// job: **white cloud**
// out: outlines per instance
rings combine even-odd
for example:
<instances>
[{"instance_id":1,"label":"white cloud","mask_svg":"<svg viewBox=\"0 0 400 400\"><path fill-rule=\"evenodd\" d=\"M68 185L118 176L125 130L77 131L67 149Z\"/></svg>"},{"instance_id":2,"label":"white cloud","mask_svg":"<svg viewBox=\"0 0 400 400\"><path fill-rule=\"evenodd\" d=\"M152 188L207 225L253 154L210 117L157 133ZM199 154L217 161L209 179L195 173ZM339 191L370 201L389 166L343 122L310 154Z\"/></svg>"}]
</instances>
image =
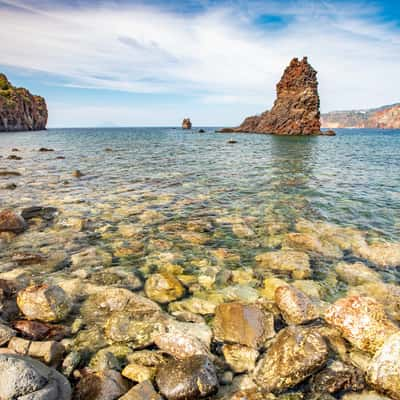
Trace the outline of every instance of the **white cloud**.
<instances>
[{"instance_id":1,"label":"white cloud","mask_svg":"<svg viewBox=\"0 0 400 400\"><path fill-rule=\"evenodd\" d=\"M199 104L254 104L254 111L260 111L271 105L275 96L275 85L285 67L293 56L307 55L319 73L322 110L373 106L398 101L400 90L398 75L400 63L400 33L394 25L381 22L373 18L374 8L361 7L356 3L338 6L329 1L288 2L286 7L276 1L239 1L230 6L210 7L195 14L185 14L154 7L103 2L98 6L65 7L43 2L12 0L0 0L9 7L0 7L0 35L2 43L2 55L0 63L11 66L38 70L61 76L68 81L67 85L91 88L101 88L142 93L192 94L200 98ZM258 26L253 22L256 16L267 13L288 19L288 25L280 27ZM230 121L236 121L236 114Z\"/></svg>"}]
</instances>

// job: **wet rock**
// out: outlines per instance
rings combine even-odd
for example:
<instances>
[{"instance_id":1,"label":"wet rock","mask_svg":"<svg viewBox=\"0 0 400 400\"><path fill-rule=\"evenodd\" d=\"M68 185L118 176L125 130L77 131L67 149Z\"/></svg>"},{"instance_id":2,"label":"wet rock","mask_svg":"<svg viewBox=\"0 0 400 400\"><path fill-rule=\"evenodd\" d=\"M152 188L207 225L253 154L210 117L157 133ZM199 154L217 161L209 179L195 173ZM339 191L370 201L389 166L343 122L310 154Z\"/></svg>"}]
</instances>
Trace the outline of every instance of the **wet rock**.
<instances>
[{"instance_id":1,"label":"wet rock","mask_svg":"<svg viewBox=\"0 0 400 400\"><path fill-rule=\"evenodd\" d=\"M16 171L12 171L0 170L0 176L21 176L21 173L20 173Z\"/></svg>"},{"instance_id":2,"label":"wet rock","mask_svg":"<svg viewBox=\"0 0 400 400\"><path fill-rule=\"evenodd\" d=\"M400 333L396 333L388 338L382 347L378 351L373 358L367 373L367 378L369 383L380 392L384 393L394 399L399 400L400 398Z\"/></svg>"},{"instance_id":3,"label":"wet rock","mask_svg":"<svg viewBox=\"0 0 400 400\"><path fill-rule=\"evenodd\" d=\"M41 400L46 399L71 400L71 388L69 383L65 377L58 373L55 369L49 368L40 362L27 357L0 354L0 398L5 400L20 399Z\"/></svg>"},{"instance_id":4,"label":"wet rock","mask_svg":"<svg viewBox=\"0 0 400 400\"><path fill-rule=\"evenodd\" d=\"M323 296L325 293L324 287L317 281L311 280L297 280L292 283L293 286L301 291L312 299L315 300L320 300Z\"/></svg>"},{"instance_id":5,"label":"wet rock","mask_svg":"<svg viewBox=\"0 0 400 400\"><path fill-rule=\"evenodd\" d=\"M345 394L342 398L342 400L391 400L390 398L382 395L374 391L364 391L361 393L349 393Z\"/></svg>"},{"instance_id":6,"label":"wet rock","mask_svg":"<svg viewBox=\"0 0 400 400\"><path fill-rule=\"evenodd\" d=\"M0 232L10 232L18 234L26 230L27 228L27 223L22 217L11 210L7 209L9 210L4 210L0 212Z\"/></svg>"},{"instance_id":7,"label":"wet rock","mask_svg":"<svg viewBox=\"0 0 400 400\"><path fill-rule=\"evenodd\" d=\"M178 359L182 359L190 357L196 355L203 355L210 356L209 350L206 344L198 338L194 336L184 332L179 332L178 330L174 330L171 332L164 332L160 334L155 336L154 340L159 349L168 354L169 354Z\"/></svg>"},{"instance_id":8,"label":"wet rock","mask_svg":"<svg viewBox=\"0 0 400 400\"><path fill-rule=\"evenodd\" d=\"M159 351L149 350L138 350L140 351L135 351L130 354L128 354L126 358L128 363L138 364L141 365L153 367L158 367L166 363L166 358L163 353Z\"/></svg>"},{"instance_id":9,"label":"wet rock","mask_svg":"<svg viewBox=\"0 0 400 400\"><path fill-rule=\"evenodd\" d=\"M122 375L126 378L134 382L140 383L145 381L152 380L154 377L156 373L156 368L152 367L149 367L138 364L133 364L131 363L126 366L122 371Z\"/></svg>"},{"instance_id":10,"label":"wet rock","mask_svg":"<svg viewBox=\"0 0 400 400\"><path fill-rule=\"evenodd\" d=\"M195 314L206 315L210 315L214 314L217 304L205 299L195 297L191 297L177 302L170 303L168 308L171 313L182 311L187 311Z\"/></svg>"},{"instance_id":11,"label":"wet rock","mask_svg":"<svg viewBox=\"0 0 400 400\"><path fill-rule=\"evenodd\" d=\"M107 252L99 248L91 247L86 249L72 255L71 257L72 267L75 269L86 267L86 268L91 267L103 266L106 267L111 266L112 262L112 256Z\"/></svg>"},{"instance_id":12,"label":"wet rock","mask_svg":"<svg viewBox=\"0 0 400 400\"><path fill-rule=\"evenodd\" d=\"M67 377L69 377L78 366L81 361L81 356L79 352L73 351L72 351L65 357L62 363L61 370L62 373Z\"/></svg>"},{"instance_id":13,"label":"wet rock","mask_svg":"<svg viewBox=\"0 0 400 400\"><path fill-rule=\"evenodd\" d=\"M282 314L285 321L289 324L303 324L319 318L319 311L312 301L301 291L294 287L289 285L287 286L282 286L277 288L275 294L275 301Z\"/></svg>"},{"instance_id":14,"label":"wet rock","mask_svg":"<svg viewBox=\"0 0 400 400\"><path fill-rule=\"evenodd\" d=\"M214 335L216 340L232 343L236 343L248 346L254 348L260 348L265 344L266 340L271 338L275 335L274 324L274 319L271 313L266 312L256 305L247 305L239 303L225 303L217 307L213 324Z\"/></svg>"},{"instance_id":15,"label":"wet rock","mask_svg":"<svg viewBox=\"0 0 400 400\"><path fill-rule=\"evenodd\" d=\"M13 254L12 259L12 261L17 263L19 265L27 265L38 264L43 262L47 259L41 254L37 253L30 253L20 252L22 253L17 253Z\"/></svg>"},{"instance_id":16,"label":"wet rock","mask_svg":"<svg viewBox=\"0 0 400 400\"><path fill-rule=\"evenodd\" d=\"M152 300L162 304L168 303L177 300L183 296L185 292L184 288L180 281L171 274L167 273L158 273L150 276L146 281L144 289L147 297L148 297Z\"/></svg>"},{"instance_id":17,"label":"wet rock","mask_svg":"<svg viewBox=\"0 0 400 400\"><path fill-rule=\"evenodd\" d=\"M364 375L362 371L350 365L345 364L339 361L334 361L326 368L312 377L310 385L312 392L323 393L335 393L341 391L361 391L365 385Z\"/></svg>"},{"instance_id":18,"label":"wet rock","mask_svg":"<svg viewBox=\"0 0 400 400\"><path fill-rule=\"evenodd\" d=\"M115 370L119 371L121 368L120 362L118 360L115 355L106 348L98 351L91 359L88 366L90 370L97 372L107 370Z\"/></svg>"},{"instance_id":19,"label":"wet rock","mask_svg":"<svg viewBox=\"0 0 400 400\"><path fill-rule=\"evenodd\" d=\"M9 183L11 184L6 184L0 188L7 190L15 190L17 187L18 186L14 183Z\"/></svg>"},{"instance_id":20,"label":"wet rock","mask_svg":"<svg viewBox=\"0 0 400 400\"><path fill-rule=\"evenodd\" d=\"M67 317L71 309L71 303L64 290L57 286L50 286L46 284L36 286L30 286L18 293L17 298L17 304L22 313L29 319L50 322L56 322L61 321Z\"/></svg>"},{"instance_id":21,"label":"wet rock","mask_svg":"<svg viewBox=\"0 0 400 400\"><path fill-rule=\"evenodd\" d=\"M11 328L4 324L0 323L0 347L8 343L16 334L16 332Z\"/></svg>"},{"instance_id":22,"label":"wet rock","mask_svg":"<svg viewBox=\"0 0 400 400\"><path fill-rule=\"evenodd\" d=\"M340 299L326 310L324 318L330 324L337 328L345 338L357 348L366 352L375 353L383 344L389 336L399 331L399 328L390 321L387 316L382 305L372 298L357 296L353 296Z\"/></svg>"},{"instance_id":23,"label":"wet rock","mask_svg":"<svg viewBox=\"0 0 400 400\"><path fill-rule=\"evenodd\" d=\"M86 175L79 170L75 170L74 172L73 170L72 176L76 178L80 178Z\"/></svg>"},{"instance_id":24,"label":"wet rock","mask_svg":"<svg viewBox=\"0 0 400 400\"><path fill-rule=\"evenodd\" d=\"M193 400L210 396L218 391L218 381L214 366L210 360L204 356L194 356L181 361L172 360L166 364L163 368L158 371L156 378L157 384L162 395L169 400Z\"/></svg>"},{"instance_id":25,"label":"wet rock","mask_svg":"<svg viewBox=\"0 0 400 400\"><path fill-rule=\"evenodd\" d=\"M22 160L22 157L15 155L10 155L6 158L9 160Z\"/></svg>"},{"instance_id":26,"label":"wet rock","mask_svg":"<svg viewBox=\"0 0 400 400\"><path fill-rule=\"evenodd\" d=\"M38 206L34 206L23 209L21 213L22 217L27 220L34 218L42 218L42 219L50 221L50 220L54 219L58 211L57 208L52 207Z\"/></svg>"},{"instance_id":27,"label":"wet rock","mask_svg":"<svg viewBox=\"0 0 400 400\"><path fill-rule=\"evenodd\" d=\"M257 255L256 258L258 265L262 268L274 271L290 273L294 279L302 279L310 277L312 273L310 266L310 261L309 256L305 253L297 251L289 251L281 250L279 251L269 252Z\"/></svg>"},{"instance_id":28,"label":"wet rock","mask_svg":"<svg viewBox=\"0 0 400 400\"><path fill-rule=\"evenodd\" d=\"M43 147L42 147L37 151L42 152L54 152L54 149Z\"/></svg>"},{"instance_id":29,"label":"wet rock","mask_svg":"<svg viewBox=\"0 0 400 400\"><path fill-rule=\"evenodd\" d=\"M379 273L366 266L366 265L360 262L355 263L351 264L344 262L340 262L335 268L335 270L338 275L340 279L353 286L360 285L371 282L379 282L381 279Z\"/></svg>"},{"instance_id":30,"label":"wet rock","mask_svg":"<svg viewBox=\"0 0 400 400\"><path fill-rule=\"evenodd\" d=\"M227 363L233 371L237 373L250 372L254 370L257 358L258 358L259 352L254 349L249 347L236 344L225 344L222 349L223 354L225 359Z\"/></svg>"},{"instance_id":31,"label":"wet rock","mask_svg":"<svg viewBox=\"0 0 400 400\"><path fill-rule=\"evenodd\" d=\"M74 391L73 400L114 400L118 399L128 391L130 387L128 381L123 378L119 372L112 370L106 370L108 371L103 371L86 375L79 381Z\"/></svg>"},{"instance_id":32,"label":"wet rock","mask_svg":"<svg viewBox=\"0 0 400 400\"><path fill-rule=\"evenodd\" d=\"M328 358L328 348L322 336L317 332L307 328L295 326L291 326L280 331L272 344L268 349L266 353L257 366L254 375L255 381L264 391L268 392L279 393L296 385L304 380L323 366L326 362Z\"/></svg>"},{"instance_id":33,"label":"wet rock","mask_svg":"<svg viewBox=\"0 0 400 400\"><path fill-rule=\"evenodd\" d=\"M400 266L400 243L375 243L368 246L364 246L357 248L357 254L382 268L389 267L396 267Z\"/></svg>"},{"instance_id":34,"label":"wet rock","mask_svg":"<svg viewBox=\"0 0 400 400\"><path fill-rule=\"evenodd\" d=\"M332 242L327 240L323 240L319 238L316 234L310 233L289 233L285 235L284 242L284 246L292 249L306 251L322 256L330 258L342 258L343 254L339 246Z\"/></svg>"},{"instance_id":35,"label":"wet rock","mask_svg":"<svg viewBox=\"0 0 400 400\"><path fill-rule=\"evenodd\" d=\"M20 335L28 339L33 340L50 340L48 339L56 340L60 340L69 334L69 330L66 326L43 323L38 321L21 320L13 322L12 326L18 331Z\"/></svg>"},{"instance_id":36,"label":"wet rock","mask_svg":"<svg viewBox=\"0 0 400 400\"><path fill-rule=\"evenodd\" d=\"M153 385L149 381L145 381L135 386L122 397L121 396L120 400L162 400L162 398L154 389Z\"/></svg>"},{"instance_id":37,"label":"wet rock","mask_svg":"<svg viewBox=\"0 0 400 400\"><path fill-rule=\"evenodd\" d=\"M189 231L185 231L180 234L180 236L184 241L188 242L193 245L203 245L210 241L210 237L207 234L199 232Z\"/></svg>"},{"instance_id":38,"label":"wet rock","mask_svg":"<svg viewBox=\"0 0 400 400\"><path fill-rule=\"evenodd\" d=\"M276 289L282 286L287 286L288 284L287 282L281 279L273 277L264 279L263 288L260 290L262 295L267 299L270 300L275 301L275 295Z\"/></svg>"}]
</instances>

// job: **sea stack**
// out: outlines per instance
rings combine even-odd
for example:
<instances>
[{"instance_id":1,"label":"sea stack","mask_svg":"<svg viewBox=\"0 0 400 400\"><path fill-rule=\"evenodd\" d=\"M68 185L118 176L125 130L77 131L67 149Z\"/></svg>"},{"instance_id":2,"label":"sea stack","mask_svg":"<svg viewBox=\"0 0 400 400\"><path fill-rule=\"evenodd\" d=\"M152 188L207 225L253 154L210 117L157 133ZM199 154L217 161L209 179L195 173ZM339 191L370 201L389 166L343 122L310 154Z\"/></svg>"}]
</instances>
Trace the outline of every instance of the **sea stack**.
<instances>
[{"instance_id":1,"label":"sea stack","mask_svg":"<svg viewBox=\"0 0 400 400\"><path fill-rule=\"evenodd\" d=\"M322 134L321 129L319 108L320 104L318 90L317 73L309 63L306 56L300 61L295 57L290 63L277 86L277 96L272 109L259 115L248 117L238 128L226 128L221 130L221 132L247 132L267 134L286 135L318 135Z\"/></svg>"},{"instance_id":2,"label":"sea stack","mask_svg":"<svg viewBox=\"0 0 400 400\"><path fill-rule=\"evenodd\" d=\"M0 132L15 131L27 131L42 130L46 129L48 114L46 103L44 97L32 95L26 88L17 88L11 85L6 76L0 73Z\"/></svg>"},{"instance_id":3,"label":"sea stack","mask_svg":"<svg viewBox=\"0 0 400 400\"><path fill-rule=\"evenodd\" d=\"M192 124L190 118L185 118L182 123L182 129L190 129L192 128Z\"/></svg>"}]
</instances>

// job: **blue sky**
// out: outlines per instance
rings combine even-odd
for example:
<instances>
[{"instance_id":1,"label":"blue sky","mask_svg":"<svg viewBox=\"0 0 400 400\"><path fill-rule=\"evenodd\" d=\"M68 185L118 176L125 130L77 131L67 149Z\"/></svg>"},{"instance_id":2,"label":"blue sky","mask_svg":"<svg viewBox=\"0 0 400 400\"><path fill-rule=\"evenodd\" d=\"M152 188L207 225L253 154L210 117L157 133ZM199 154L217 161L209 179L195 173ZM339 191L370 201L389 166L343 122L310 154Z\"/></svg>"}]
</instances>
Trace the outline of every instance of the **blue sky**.
<instances>
[{"instance_id":1,"label":"blue sky","mask_svg":"<svg viewBox=\"0 0 400 400\"><path fill-rule=\"evenodd\" d=\"M179 125L183 117L190 116L195 125L223 126L236 125L246 116L264 111L272 105L275 95L275 85L292 57L307 56L318 72L322 111L353 108L367 108L400 101L400 1L279 0L238 0L234 1L200 0L175 1L83 0L0 0L0 36L2 40L2 54L0 68L16 86L24 86L46 98L50 113L49 126L146 126Z\"/></svg>"}]
</instances>

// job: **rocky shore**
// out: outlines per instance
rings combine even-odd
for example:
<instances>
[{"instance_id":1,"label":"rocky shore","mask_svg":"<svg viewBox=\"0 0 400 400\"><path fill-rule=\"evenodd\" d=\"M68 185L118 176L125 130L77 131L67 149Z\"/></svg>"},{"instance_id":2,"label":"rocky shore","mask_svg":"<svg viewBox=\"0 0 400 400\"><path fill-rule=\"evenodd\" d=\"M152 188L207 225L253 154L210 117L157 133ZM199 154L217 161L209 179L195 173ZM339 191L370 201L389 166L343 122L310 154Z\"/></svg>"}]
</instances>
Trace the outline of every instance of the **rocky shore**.
<instances>
[{"instance_id":1,"label":"rocky shore","mask_svg":"<svg viewBox=\"0 0 400 400\"><path fill-rule=\"evenodd\" d=\"M0 73L0 132L15 131L33 131L46 129L48 114L47 107L44 97L32 95L26 88L16 88L10 83L5 75Z\"/></svg>"},{"instance_id":2,"label":"rocky shore","mask_svg":"<svg viewBox=\"0 0 400 400\"><path fill-rule=\"evenodd\" d=\"M287 135L322 135L319 109L320 105L318 90L317 72L312 67L305 56L300 62L296 57L290 62L277 86L277 97L271 110L266 111L260 115L251 116L245 119L239 127L233 128L225 128L219 131L223 133L238 132L259 133L264 134Z\"/></svg>"},{"instance_id":3,"label":"rocky shore","mask_svg":"<svg viewBox=\"0 0 400 400\"><path fill-rule=\"evenodd\" d=\"M270 243L267 251L256 250L251 268L240 267L240 255L227 249L210 245L219 224L230 227L239 240L251 241L255 234L250 220L227 216L178 222L168 221L159 213L133 205L112 211L119 214L113 227L70 213L60 205L51 204L19 209L8 209L0 211L0 374L0 399L183 400L207 399L236 400L280 399L285 400L369 400L400 399L400 287L396 282L388 283L384 274L400 266L400 243L377 241L370 242L365 232L355 228L338 226L321 221L298 220L292 228L286 228L281 218L270 214L265 238ZM183 262L184 254L167 239L177 237L193 249L203 248L209 256ZM316 267L323 260L330 264L324 282L316 279ZM164 238L145 240L144 232L150 229L166 234ZM110 247L96 245L94 237L109 238ZM143 264L134 256L145 255ZM332 296L332 287L341 288ZM156 202L169 201L159 197Z\"/></svg>"}]
</instances>

